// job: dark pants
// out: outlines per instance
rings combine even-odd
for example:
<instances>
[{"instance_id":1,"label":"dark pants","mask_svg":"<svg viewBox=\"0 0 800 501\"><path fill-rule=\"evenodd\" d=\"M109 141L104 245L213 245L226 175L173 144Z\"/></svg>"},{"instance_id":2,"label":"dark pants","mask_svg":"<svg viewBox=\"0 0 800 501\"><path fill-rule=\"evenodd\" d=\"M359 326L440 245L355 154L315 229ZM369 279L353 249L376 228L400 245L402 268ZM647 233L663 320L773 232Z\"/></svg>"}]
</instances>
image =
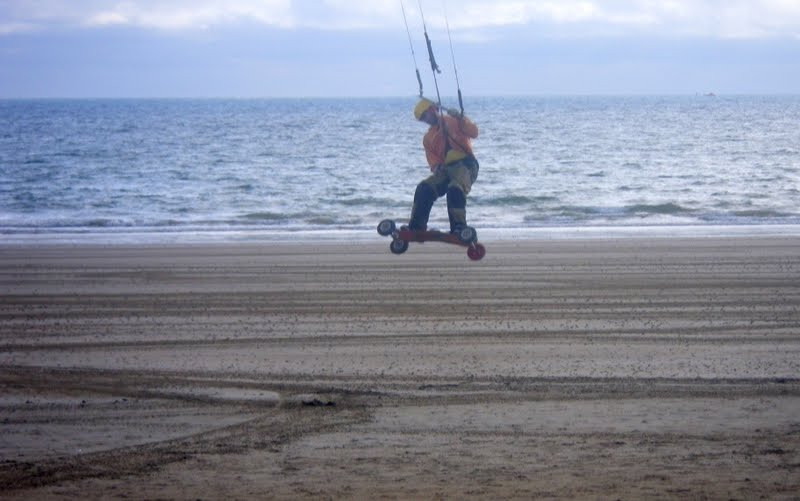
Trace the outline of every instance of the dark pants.
<instances>
[{"instance_id":1,"label":"dark pants","mask_svg":"<svg viewBox=\"0 0 800 501\"><path fill-rule=\"evenodd\" d=\"M447 199L448 213L451 231L466 225L466 197L478 175L479 165L475 157L468 157L454 163L438 167L431 176L420 182L416 189L409 224L410 229L419 230L426 229L433 203L440 197L446 195Z\"/></svg>"}]
</instances>

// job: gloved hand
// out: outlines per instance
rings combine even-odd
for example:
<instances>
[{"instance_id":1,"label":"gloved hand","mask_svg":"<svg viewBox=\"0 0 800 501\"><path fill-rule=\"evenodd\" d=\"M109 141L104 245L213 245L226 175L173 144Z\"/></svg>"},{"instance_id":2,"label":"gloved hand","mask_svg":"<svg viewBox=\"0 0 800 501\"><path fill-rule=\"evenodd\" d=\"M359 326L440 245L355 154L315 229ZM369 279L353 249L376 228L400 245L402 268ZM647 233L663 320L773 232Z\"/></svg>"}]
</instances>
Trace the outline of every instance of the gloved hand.
<instances>
[{"instance_id":1,"label":"gloved hand","mask_svg":"<svg viewBox=\"0 0 800 501\"><path fill-rule=\"evenodd\" d=\"M459 110L452 108L446 108L445 111L449 116L456 118L462 118L463 116Z\"/></svg>"}]
</instances>

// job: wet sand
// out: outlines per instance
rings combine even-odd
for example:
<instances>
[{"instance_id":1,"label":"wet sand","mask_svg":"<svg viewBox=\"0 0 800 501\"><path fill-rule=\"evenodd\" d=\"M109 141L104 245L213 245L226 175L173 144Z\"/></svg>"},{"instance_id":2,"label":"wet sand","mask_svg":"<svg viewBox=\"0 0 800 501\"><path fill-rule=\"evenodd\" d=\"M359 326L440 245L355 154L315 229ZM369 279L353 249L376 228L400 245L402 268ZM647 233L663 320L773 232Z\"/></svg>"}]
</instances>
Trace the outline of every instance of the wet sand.
<instances>
[{"instance_id":1,"label":"wet sand","mask_svg":"<svg viewBox=\"0 0 800 501\"><path fill-rule=\"evenodd\" d=\"M800 238L701 238L488 242L485 260L471 263L461 248L439 244L413 245L402 257L390 254L385 239L375 243L303 245L91 246L0 247L0 497L4 499L251 499L255 498L454 499L800 499Z\"/></svg>"}]
</instances>

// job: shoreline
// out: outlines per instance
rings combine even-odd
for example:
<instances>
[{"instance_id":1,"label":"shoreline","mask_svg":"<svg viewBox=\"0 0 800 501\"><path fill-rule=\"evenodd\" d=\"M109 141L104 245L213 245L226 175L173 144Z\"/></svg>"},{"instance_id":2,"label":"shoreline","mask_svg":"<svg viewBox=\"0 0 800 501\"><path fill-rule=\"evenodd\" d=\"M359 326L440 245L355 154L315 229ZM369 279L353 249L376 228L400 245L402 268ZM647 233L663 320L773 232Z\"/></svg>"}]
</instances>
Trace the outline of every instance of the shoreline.
<instances>
[{"instance_id":1,"label":"shoreline","mask_svg":"<svg viewBox=\"0 0 800 501\"><path fill-rule=\"evenodd\" d=\"M8 230L1 232L3 239L0 246L81 245L109 245L208 244L253 244L321 242L356 243L372 242L382 238L372 228L350 229L255 229L239 230L235 229L219 230L189 229L184 231L155 229L151 228L142 230L112 229L103 232L96 229L77 229L69 231L39 230L26 231ZM478 228L480 240L505 241L530 241L638 238L709 238L756 237L800 237L800 224L730 225L676 225L613 225L535 227L515 228Z\"/></svg>"},{"instance_id":2,"label":"shoreline","mask_svg":"<svg viewBox=\"0 0 800 501\"><path fill-rule=\"evenodd\" d=\"M338 499L391 498L534 499L793 498L800 486L800 236L487 240L487 257L471 263L461 247L432 243L414 245L402 257L390 254L387 237L368 242L266 242L0 246L0 421L0 489L5 499L212 498Z\"/></svg>"}]
</instances>

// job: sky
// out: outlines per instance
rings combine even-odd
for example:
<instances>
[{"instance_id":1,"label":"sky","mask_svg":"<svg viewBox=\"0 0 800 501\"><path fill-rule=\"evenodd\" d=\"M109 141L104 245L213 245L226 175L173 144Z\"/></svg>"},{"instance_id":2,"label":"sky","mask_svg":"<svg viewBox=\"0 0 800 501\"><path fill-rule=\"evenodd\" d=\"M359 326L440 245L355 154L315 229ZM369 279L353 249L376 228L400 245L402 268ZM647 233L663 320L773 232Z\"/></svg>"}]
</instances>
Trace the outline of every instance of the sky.
<instances>
[{"instance_id":1,"label":"sky","mask_svg":"<svg viewBox=\"0 0 800 501\"><path fill-rule=\"evenodd\" d=\"M427 95L435 92L424 36L426 26L441 73L436 78L443 95L453 95L459 85L465 95L660 94L800 94L800 0L403 0L0 0L0 98L173 97L342 97L415 96L419 91L414 69L419 68Z\"/></svg>"}]
</instances>

